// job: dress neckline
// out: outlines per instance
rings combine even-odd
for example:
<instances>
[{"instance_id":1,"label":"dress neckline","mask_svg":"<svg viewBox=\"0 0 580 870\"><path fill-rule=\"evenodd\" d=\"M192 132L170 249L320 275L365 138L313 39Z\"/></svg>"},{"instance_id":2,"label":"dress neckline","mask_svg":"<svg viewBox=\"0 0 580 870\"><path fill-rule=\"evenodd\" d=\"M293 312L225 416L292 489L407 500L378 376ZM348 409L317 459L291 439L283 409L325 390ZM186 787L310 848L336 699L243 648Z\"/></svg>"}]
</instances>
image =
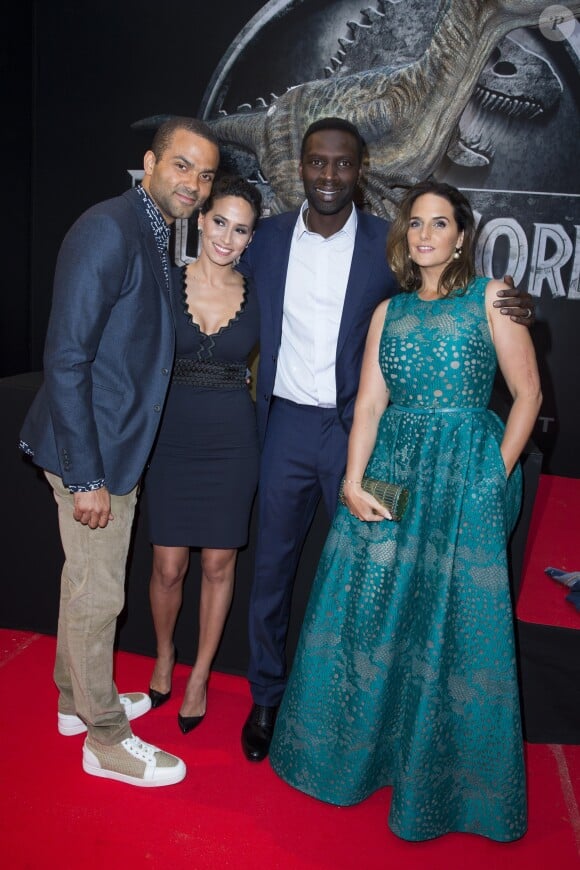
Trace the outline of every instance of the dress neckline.
<instances>
[{"instance_id":1,"label":"dress neckline","mask_svg":"<svg viewBox=\"0 0 580 870\"><path fill-rule=\"evenodd\" d=\"M418 301L425 304L429 304L440 301L449 297L447 296L443 296L439 295L432 298L426 299L421 297L416 290L415 295Z\"/></svg>"},{"instance_id":2,"label":"dress neckline","mask_svg":"<svg viewBox=\"0 0 580 870\"><path fill-rule=\"evenodd\" d=\"M450 294L439 295L429 299L420 298L419 291L414 291L413 296L422 304L430 304L446 300L450 300L464 297L469 294L471 290L475 285L478 278L483 276L475 276L470 279L466 287L462 288L461 292L454 292ZM485 279L488 281L491 279Z\"/></svg>"},{"instance_id":3,"label":"dress neckline","mask_svg":"<svg viewBox=\"0 0 580 870\"><path fill-rule=\"evenodd\" d=\"M204 332L199 323L195 321L189 309L186 292L186 265L182 269L182 275L181 290L183 311L189 323L199 334L210 338L217 336L230 329L239 319L246 307L248 295L248 285L247 278L243 275L243 288L242 299L239 307L233 316L224 324L215 331L211 333Z\"/></svg>"}]
</instances>

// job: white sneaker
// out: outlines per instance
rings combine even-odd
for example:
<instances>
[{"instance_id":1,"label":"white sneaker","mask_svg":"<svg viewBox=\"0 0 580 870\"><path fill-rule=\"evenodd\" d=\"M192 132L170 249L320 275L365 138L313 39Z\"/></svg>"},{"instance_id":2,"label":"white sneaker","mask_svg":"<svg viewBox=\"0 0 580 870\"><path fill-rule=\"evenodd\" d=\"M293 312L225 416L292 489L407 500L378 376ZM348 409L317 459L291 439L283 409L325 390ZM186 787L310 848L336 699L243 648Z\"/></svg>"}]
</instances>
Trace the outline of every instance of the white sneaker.
<instances>
[{"instance_id":1,"label":"white sneaker","mask_svg":"<svg viewBox=\"0 0 580 870\"><path fill-rule=\"evenodd\" d=\"M179 783L186 776L186 766L181 759L139 739L133 735L120 743L109 746L98 743L87 736L83 749L83 769L87 774L115 780L142 787L156 787Z\"/></svg>"},{"instance_id":2,"label":"white sneaker","mask_svg":"<svg viewBox=\"0 0 580 870\"><path fill-rule=\"evenodd\" d=\"M120 701L123 706L128 719L133 720L147 713L151 708L151 701L148 695L144 693L127 693L119 695ZM78 735L87 731L87 727L81 718L73 714L65 714L58 712L58 730L61 735L68 736Z\"/></svg>"}]
</instances>

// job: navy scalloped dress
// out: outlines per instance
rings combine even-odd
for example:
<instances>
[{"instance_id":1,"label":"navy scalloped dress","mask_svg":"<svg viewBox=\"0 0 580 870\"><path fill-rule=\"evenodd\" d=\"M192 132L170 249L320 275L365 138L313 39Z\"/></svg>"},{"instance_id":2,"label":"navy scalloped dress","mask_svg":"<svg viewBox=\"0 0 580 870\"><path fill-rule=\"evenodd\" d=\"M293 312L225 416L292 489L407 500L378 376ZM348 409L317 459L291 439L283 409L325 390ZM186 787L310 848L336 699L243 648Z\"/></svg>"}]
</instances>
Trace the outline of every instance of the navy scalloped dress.
<instances>
[{"instance_id":1,"label":"navy scalloped dress","mask_svg":"<svg viewBox=\"0 0 580 870\"><path fill-rule=\"evenodd\" d=\"M473 832L502 842L517 839L526 831L525 781L512 616L506 556L508 537L516 519L521 499L521 472L518 465L507 480L500 449L504 425L487 407L497 365L485 313L486 278L475 278L463 295L423 302L416 294L400 293L390 301L380 344L380 365L390 392L390 403L381 420L367 475L407 485L412 498L401 522L362 523L339 505L317 571L290 678L280 709L270 752L272 767L289 784L321 800L338 805L356 804L381 787L393 785L389 825L395 834L409 840L426 840L450 832Z\"/></svg>"},{"instance_id":2,"label":"navy scalloped dress","mask_svg":"<svg viewBox=\"0 0 580 870\"><path fill-rule=\"evenodd\" d=\"M143 496L146 502L151 543L165 546L189 546L211 548L239 548L247 543L250 512L257 485L259 460L255 407L248 387L233 389L201 387L171 382L160 428L144 483ZM192 319L186 303L184 270L174 270L172 302L176 331L176 357L202 361L246 364L259 339L259 313L257 296L252 286L245 280L242 304L236 315L214 335L206 335Z\"/></svg>"}]
</instances>

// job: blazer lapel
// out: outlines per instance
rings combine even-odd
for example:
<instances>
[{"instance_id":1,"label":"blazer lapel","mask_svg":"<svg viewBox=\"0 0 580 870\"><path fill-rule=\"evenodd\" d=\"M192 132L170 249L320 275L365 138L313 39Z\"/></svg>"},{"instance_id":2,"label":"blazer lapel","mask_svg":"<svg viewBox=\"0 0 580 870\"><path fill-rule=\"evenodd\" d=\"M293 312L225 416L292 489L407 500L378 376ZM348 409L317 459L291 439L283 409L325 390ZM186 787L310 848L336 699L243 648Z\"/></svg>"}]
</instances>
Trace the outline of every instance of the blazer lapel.
<instances>
[{"instance_id":1,"label":"blazer lapel","mask_svg":"<svg viewBox=\"0 0 580 870\"><path fill-rule=\"evenodd\" d=\"M171 277L168 285L164 271L160 255L149 219L139 199L139 194L133 189L123 194L128 198L136 213L144 240L144 246L154 275L157 283L162 291L168 291L171 285ZM169 271L171 268L168 261Z\"/></svg>"},{"instance_id":2,"label":"blazer lapel","mask_svg":"<svg viewBox=\"0 0 580 870\"><path fill-rule=\"evenodd\" d=\"M376 243L372 229L368 225L364 213L359 211L356 236L339 331L336 357L340 354L345 344L357 309L361 301L365 296L365 288L372 274L373 252L373 247Z\"/></svg>"},{"instance_id":3,"label":"blazer lapel","mask_svg":"<svg viewBox=\"0 0 580 870\"><path fill-rule=\"evenodd\" d=\"M267 289L260 300L262 317L266 309L269 313L271 332L274 347L278 349L281 339L284 297L289 258L294 228L298 213L298 211L284 214L282 219L277 222L276 233L270 252L270 281L264 281L263 277L260 282Z\"/></svg>"}]
</instances>

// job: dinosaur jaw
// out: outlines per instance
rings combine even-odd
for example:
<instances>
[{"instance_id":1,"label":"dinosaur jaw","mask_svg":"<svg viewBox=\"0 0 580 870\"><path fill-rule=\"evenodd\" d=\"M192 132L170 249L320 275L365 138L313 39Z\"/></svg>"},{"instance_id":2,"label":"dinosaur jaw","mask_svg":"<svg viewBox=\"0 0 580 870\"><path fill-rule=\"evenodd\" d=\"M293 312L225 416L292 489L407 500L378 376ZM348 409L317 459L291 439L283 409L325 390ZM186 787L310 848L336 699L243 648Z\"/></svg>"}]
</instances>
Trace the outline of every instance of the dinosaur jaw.
<instances>
[{"instance_id":1,"label":"dinosaur jaw","mask_svg":"<svg viewBox=\"0 0 580 870\"><path fill-rule=\"evenodd\" d=\"M478 88L466 108L460 120L458 140L448 149L448 156L457 164L470 167L488 166L492 161L499 143L510 135L510 129L519 122L537 118L544 114L544 108L540 103L523 98L509 97L482 88Z\"/></svg>"}]
</instances>

